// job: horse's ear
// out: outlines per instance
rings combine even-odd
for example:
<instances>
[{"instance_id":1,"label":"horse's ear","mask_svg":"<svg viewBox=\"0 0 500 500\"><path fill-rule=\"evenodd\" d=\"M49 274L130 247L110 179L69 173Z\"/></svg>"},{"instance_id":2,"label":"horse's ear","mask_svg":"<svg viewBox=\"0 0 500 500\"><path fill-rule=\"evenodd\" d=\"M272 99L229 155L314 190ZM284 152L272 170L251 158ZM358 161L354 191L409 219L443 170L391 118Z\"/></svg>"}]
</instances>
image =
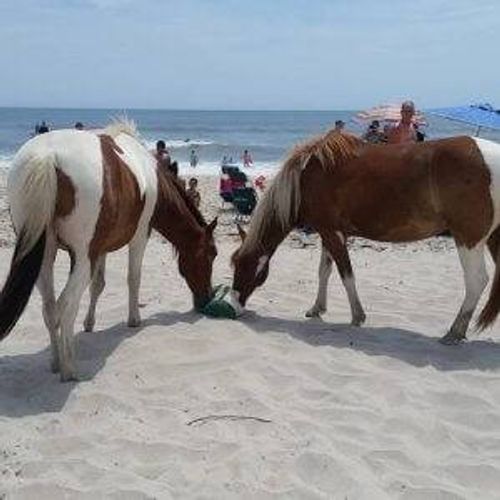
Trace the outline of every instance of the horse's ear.
<instances>
[{"instance_id":1,"label":"horse's ear","mask_svg":"<svg viewBox=\"0 0 500 500\"><path fill-rule=\"evenodd\" d=\"M243 242L244 242L246 237L246 233L242 227L241 228L240 224L237 224L237 227L239 235L242 241Z\"/></svg>"},{"instance_id":2,"label":"horse's ear","mask_svg":"<svg viewBox=\"0 0 500 500\"><path fill-rule=\"evenodd\" d=\"M214 231L217 225L218 219L216 216L210 223L207 227L206 230L208 234L213 234Z\"/></svg>"}]
</instances>

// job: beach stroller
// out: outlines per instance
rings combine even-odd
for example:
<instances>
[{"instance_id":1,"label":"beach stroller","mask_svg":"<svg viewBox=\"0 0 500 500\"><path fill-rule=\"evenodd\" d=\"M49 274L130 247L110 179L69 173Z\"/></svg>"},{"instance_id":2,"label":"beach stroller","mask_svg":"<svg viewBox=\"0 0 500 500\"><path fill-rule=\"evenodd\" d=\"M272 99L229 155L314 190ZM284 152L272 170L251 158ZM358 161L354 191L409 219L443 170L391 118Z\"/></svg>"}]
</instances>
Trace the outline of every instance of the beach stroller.
<instances>
[{"instance_id":1,"label":"beach stroller","mask_svg":"<svg viewBox=\"0 0 500 500\"><path fill-rule=\"evenodd\" d=\"M257 196L254 187L244 187L233 190L233 199L232 203L235 208L237 212L236 221L239 222L243 222L245 219L245 217L250 217L257 204Z\"/></svg>"},{"instance_id":2,"label":"beach stroller","mask_svg":"<svg viewBox=\"0 0 500 500\"><path fill-rule=\"evenodd\" d=\"M222 174L220 178L219 193L223 201L223 207L225 203L233 203L233 191L239 188L244 188L247 182L247 177L244 173L240 171L238 167L234 166L226 166L222 165Z\"/></svg>"},{"instance_id":3,"label":"beach stroller","mask_svg":"<svg viewBox=\"0 0 500 500\"><path fill-rule=\"evenodd\" d=\"M237 212L236 220L241 221L246 217L250 216L254 209L257 203L257 196L254 188L247 186L249 181L247 175L235 166L222 166L222 174L220 180L219 193L224 203L231 203Z\"/></svg>"}]
</instances>

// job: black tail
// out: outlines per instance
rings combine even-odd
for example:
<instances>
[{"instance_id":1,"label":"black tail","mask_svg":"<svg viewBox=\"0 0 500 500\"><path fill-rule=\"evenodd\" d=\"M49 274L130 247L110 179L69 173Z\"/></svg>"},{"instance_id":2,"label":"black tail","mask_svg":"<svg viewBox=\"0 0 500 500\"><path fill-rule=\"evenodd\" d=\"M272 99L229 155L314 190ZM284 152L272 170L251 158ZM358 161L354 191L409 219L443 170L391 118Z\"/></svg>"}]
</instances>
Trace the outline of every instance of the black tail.
<instances>
[{"instance_id":1,"label":"black tail","mask_svg":"<svg viewBox=\"0 0 500 500\"><path fill-rule=\"evenodd\" d=\"M46 231L44 230L34 246L23 256L19 258L19 252L23 245L23 238L22 231L17 241L15 251L12 259L10 271L2 291L0 293L0 340L7 336L23 312L27 304L39 274L43 260L46 240Z\"/></svg>"}]
</instances>

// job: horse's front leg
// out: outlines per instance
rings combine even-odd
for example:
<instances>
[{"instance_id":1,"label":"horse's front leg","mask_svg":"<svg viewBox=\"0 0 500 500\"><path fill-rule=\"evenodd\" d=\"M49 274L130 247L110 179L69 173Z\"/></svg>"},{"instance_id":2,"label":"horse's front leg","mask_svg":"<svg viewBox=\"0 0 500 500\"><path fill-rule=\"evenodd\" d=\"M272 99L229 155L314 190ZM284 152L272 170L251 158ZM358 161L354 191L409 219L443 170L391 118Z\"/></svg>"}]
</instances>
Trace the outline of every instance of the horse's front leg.
<instances>
[{"instance_id":1,"label":"horse's front leg","mask_svg":"<svg viewBox=\"0 0 500 500\"><path fill-rule=\"evenodd\" d=\"M318 317L327 311L327 288L332 269L332 258L325 246L322 243L320 262L318 272L318 290L316 299L314 305L305 313L306 317Z\"/></svg>"},{"instance_id":2,"label":"horse's front leg","mask_svg":"<svg viewBox=\"0 0 500 500\"><path fill-rule=\"evenodd\" d=\"M351 324L358 327L364 323L366 316L360 301L357 291L351 263L346 244L346 239L344 235L338 231L321 234L325 248L329 252L335 263L347 294L351 310Z\"/></svg>"},{"instance_id":3,"label":"horse's front leg","mask_svg":"<svg viewBox=\"0 0 500 500\"><path fill-rule=\"evenodd\" d=\"M148 237L147 229L135 235L133 240L129 243L129 257L128 276L129 298L129 308L128 327L138 327L141 321L139 309L139 292L141 277L141 271L144 253Z\"/></svg>"},{"instance_id":4,"label":"horse's front leg","mask_svg":"<svg viewBox=\"0 0 500 500\"><path fill-rule=\"evenodd\" d=\"M98 299L105 287L105 270L106 256L102 255L96 259L93 268L92 279L90 287L90 302L88 312L84 322L84 330L88 332L92 332L95 324L95 312Z\"/></svg>"}]
</instances>

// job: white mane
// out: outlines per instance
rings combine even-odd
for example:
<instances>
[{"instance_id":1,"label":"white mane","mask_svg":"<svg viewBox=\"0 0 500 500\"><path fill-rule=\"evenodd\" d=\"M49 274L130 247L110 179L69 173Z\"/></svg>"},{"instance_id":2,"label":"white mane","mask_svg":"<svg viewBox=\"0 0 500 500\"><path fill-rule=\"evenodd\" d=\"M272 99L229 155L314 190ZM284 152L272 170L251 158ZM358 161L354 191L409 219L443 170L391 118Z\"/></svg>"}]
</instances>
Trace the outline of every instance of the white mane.
<instances>
[{"instance_id":1,"label":"white mane","mask_svg":"<svg viewBox=\"0 0 500 500\"><path fill-rule=\"evenodd\" d=\"M114 118L110 124L104 128L103 132L108 135L114 138L123 133L135 138L139 140L139 136L136 125L134 121L125 117L117 117L119 118Z\"/></svg>"}]
</instances>

